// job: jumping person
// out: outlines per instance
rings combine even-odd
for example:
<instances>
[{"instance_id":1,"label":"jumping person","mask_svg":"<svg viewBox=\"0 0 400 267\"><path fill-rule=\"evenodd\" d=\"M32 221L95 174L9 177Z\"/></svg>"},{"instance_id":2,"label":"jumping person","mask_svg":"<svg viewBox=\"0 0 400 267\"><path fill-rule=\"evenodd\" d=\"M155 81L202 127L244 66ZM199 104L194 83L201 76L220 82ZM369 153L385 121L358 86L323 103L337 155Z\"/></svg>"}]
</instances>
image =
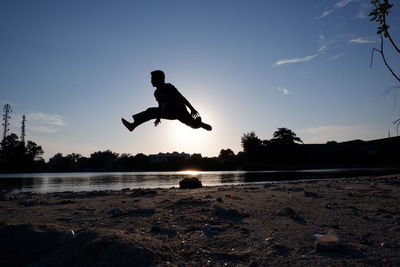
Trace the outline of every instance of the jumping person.
<instances>
[{"instance_id":1,"label":"jumping person","mask_svg":"<svg viewBox=\"0 0 400 267\"><path fill-rule=\"evenodd\" d=\"M153 86L157 88L154 93L154 95L159 105L158 107L153 107L149 108L145 111L136 114L132 116L134 120L132 124L123 118L121 118L123 124L129 131L133 131L137 126L150 120L155 119L154 125L157 126L161 121L161 119L175 120L176 119L192 128L196 129L201 127L209 131L213 130L211 126L203 122L199 114L184 96L170 83L165 83L165 75L163 71L159 70L151 71L151 82ZM186 107L190 109L191 113L189 113Z\"/></svg>"}]
</instances>

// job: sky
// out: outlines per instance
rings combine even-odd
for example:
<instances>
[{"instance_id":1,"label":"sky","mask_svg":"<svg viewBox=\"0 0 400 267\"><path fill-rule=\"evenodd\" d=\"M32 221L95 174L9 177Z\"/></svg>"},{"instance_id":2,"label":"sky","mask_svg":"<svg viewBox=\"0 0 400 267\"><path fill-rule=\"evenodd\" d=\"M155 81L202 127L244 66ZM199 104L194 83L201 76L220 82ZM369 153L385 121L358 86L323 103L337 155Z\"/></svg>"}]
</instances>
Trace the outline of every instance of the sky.
<instances>
[{"instance_id":1,"label":"sky","mask_svg":"<svg viewBox=\"0 0 400 267\"><path fill-rule=\"evenodd\" d=\"M138 0L54 1L2 0L0 6L0 105L8 104L12 106L10 131L20 135L22 115L26 114L26 139L43 146L45 160L59 152L63 154L77 153L87 156L96 151L110 150L117 153L154 154L161 152L173 152L200 153L204 156L217 156L220 150L230 148L236 153L242 150L240 142L242 134L254 131L260 139L271 139L274 131L281 126L291 129L306 143L324 143L328 141L369 140L397 135L393 121L400 117L400 103L396 105L397 91L389 89L398 84L385 67L379 55L375 55L372 68L370 64L372 48L380 46L380 40L376 33L376 24L369 21L368 15L371 5L369 0L303 0L299 1L235 0ZM176 121L163 120L156 128L151 121L130 132L121 124L121 116L132 121L132 115L157 105L149 73L157 68L166 72L166 81L173 84L201 114L203 121L214 126L211 132L200 129L194 130ZM393 38L400 41L400 5L397 1L388 19ZM390 63L400 73L399 56L387 45L385 49Z\"/></svg>"}]
</instances>

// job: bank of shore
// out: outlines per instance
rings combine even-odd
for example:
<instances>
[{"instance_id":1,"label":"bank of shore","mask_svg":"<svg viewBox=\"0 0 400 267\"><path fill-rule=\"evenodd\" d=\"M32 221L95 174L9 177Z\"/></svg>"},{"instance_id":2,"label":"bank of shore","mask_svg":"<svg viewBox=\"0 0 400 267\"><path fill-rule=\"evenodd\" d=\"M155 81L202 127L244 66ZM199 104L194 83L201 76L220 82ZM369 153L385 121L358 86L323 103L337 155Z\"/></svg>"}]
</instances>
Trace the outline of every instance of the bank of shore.
<instances>
[{"instance_id":1,"label":"bank of shore","mask_svg":"<svg viewBox=\"0 0 400 267\"><path fill-rule=\"evenodd\" d=\"M354 178L349 179L252 185L205 187L198 189L181 189L129 190L73 193L69 192L42 194L23 193L14 195L6 193L0 194L0 266L22 266L30 263L36 265L79 266L180 265L245 266L286 265L317 266L366 265L391 266L400 265L400 174L391 176ZM327 250L315 250L313 235L326 233L331 229L339 236L340 244Z\"/></svg>"}]
</instances>

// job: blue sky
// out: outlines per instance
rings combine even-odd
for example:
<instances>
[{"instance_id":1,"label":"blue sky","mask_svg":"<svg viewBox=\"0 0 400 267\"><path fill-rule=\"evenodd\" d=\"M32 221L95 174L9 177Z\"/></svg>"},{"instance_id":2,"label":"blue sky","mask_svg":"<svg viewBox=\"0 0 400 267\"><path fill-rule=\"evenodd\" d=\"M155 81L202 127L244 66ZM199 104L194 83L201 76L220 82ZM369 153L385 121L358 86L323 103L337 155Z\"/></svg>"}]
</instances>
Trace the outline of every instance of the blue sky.
<instances>
[{"instance_id":1,"label":"blue sky","mask_svg":"<svg viewBox=\"0 0 400 267\"><path fill-rule=\"evenodd\" d=\"M394 136L396 131L392 123L399 115L399 106L394 107L394 94L383 96L384 92L396 83L377 54L372 69L369 68L371 49L380 46L375 24L369 21L367 14L371 8L369 0L281 1L52 1L0 1L0 103L9 103L13 107L11 130L19 135L22 114L27 114L27 138L43 146L46 159L58 152L65 154L76 152L87 156L94 151L109 149L117 153L146 154L177 151L216 157L221 149L231 148L236 152L241 151L240 138L246 132L254 131L262 139L269 139L278 127L291 128L306 143L324 143L331 140L370 139L387 137L389 129ZM150 83L150 72L156 69L165 70L167 82L173 83L201 114L204 121L213 125L213 131L194 130L176 121L163 121L157 128L150 122L129 133L119 121L156 104L153 94L154 90ZM392 34L400 43L400 6L397 2L388 22L392 27ZM399 71L398 56L387 47L387 56Z\"/></svg>"}]
</instances>

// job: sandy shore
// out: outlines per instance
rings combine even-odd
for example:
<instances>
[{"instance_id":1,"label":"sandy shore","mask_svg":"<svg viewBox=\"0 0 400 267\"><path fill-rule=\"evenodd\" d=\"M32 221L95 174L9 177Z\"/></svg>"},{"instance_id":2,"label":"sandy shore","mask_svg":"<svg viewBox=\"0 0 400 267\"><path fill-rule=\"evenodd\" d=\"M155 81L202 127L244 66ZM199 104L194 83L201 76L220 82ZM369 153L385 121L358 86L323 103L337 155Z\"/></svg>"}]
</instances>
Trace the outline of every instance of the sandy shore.
<instances>
[{"instance_id":1,"label":"sandy shore","mask_svg":"<svg viewBox=\"0 0 400 267\"><path fill-rule=\"evenodd\" d=\"M130 190L74 193L69 192L45 194L35 194L25 193L13 195L7 194L0 195L0 266L20 266L28 264L35 266L136 266L141 265L244 266L275 266L279 265L322 266L362 265L395 266L400 264L400 174L375 178L361 178L341 180L298 182L268 185L252 185L209 187L197 189L182 189ZM315 250L313 234L326 234L331 228L338 234L341 244L328 251Z\"/></svg>"}]
</instances>

